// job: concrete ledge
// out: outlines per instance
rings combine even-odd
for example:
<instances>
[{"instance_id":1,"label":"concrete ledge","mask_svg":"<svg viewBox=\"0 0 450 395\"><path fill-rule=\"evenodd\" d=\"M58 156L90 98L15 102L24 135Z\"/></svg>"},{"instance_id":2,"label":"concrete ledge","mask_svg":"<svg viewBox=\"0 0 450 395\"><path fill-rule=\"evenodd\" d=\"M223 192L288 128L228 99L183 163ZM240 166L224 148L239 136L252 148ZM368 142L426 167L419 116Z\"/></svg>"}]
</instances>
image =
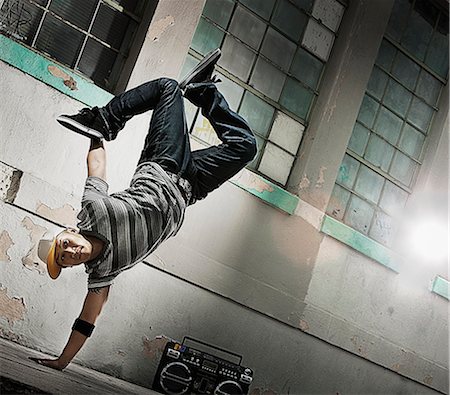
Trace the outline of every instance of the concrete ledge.
<instances>
[{"instance_id":1,"label":"concrete ledge","mask_svg":"<svg viewBox=\"0 0 450 395\"><path fill-rule=\"evenodd\" d=\"M264 178L246 169L244 169L231 179L230 182L264 201L270 205L288 214L294 214L296 208L299 200L299 198Z\"/></svg>"},{"instance_id":2,"label":"concrete ledge","mask_svg":"<svg viewBox=\"0 0 450 395\"><path fill-rule=\"evenodd\" d=\"M450 300L450 295L449 288L450 290L450 285L449 281L437 275L433 282L431 290L432 292L437 294L448 300Z\"/></svg>"},{"instance_id":3,"label":"concrete ledge","mask_svg":"<svg viewBox=\"0 0 450 395\"><path fill-rule=\"evenodd\" d=\"M67 95L89 106L97 106L106 104L113 96L113 95L100 88L90 81L67 68L53 61L15 41L5 36L0 35L0 59L14 67L15 67Z\"/></svg>"},{"instance_id":4,"label":"concrete ledge","mask_svg":"<svg viewBox=\"0 0 450 395\"><path fill-rule=\"evenodd\" d=\"M322 232L342 242L347 245L397 273L399 272L397 262L400 259L397 254L380 244L348 226L338 221L331 217L326 215L324 218L321 229Z\"/></svg>"}]
</instances>

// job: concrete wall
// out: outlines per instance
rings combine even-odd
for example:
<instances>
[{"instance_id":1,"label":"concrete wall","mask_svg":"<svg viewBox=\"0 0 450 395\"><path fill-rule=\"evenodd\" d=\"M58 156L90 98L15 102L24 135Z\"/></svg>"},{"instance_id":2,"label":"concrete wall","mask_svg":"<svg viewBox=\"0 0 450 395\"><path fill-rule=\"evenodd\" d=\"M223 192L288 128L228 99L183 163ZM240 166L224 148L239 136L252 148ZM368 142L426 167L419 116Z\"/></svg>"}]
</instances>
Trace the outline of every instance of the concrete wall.
<instances>
[{"instance_id":1,"label":"concrete wall","mask_svg":"<svg viewBox=\"0 0 450 395\"><path fill-rule=\"evenodd\" d=\"M167 337L180 340L186 334L243 354L245 364L256 370L252 394L273 393L448 393L448 300L430 292L430 281L438 274L448 279L446 264L442 260L434 266L408 259L401 263L399 275L319 231L327 200L349 136L348 129L357 113L392 3L393 2L350 1L311 123L315 127L290 182L290 189L301 196L295 215L287 215L229 182L187 210L185 223L177 236L160 247L147 261L118 277L94 334L77 358L80 363L149 387ZM0 90L4 104L0 113L1 208L0 227L0 336L57 355L62 350L85 295L86 276L81 267L65 271L58 281L51 281L36 256L35 245L45 232L54 232L62 223L74 223L86 174L85 163L88 141L62 129L53 120L58 114L75 112L84 105L0 61ZM204 0L161 0L157 8L129 81L129 88L161 74L176 77L182 67ZM107 144L110 192L126 187L131 177L148 127L149 113L133 118L116 141ZM447 184L447 136L448 118L439 115L416 193ZM322 166L327 167L324 189L315 188ZM304 173L310 181L311 188L301 189ZM448 95L440 103L448 110Z\"/></svg>"}]
</instances>

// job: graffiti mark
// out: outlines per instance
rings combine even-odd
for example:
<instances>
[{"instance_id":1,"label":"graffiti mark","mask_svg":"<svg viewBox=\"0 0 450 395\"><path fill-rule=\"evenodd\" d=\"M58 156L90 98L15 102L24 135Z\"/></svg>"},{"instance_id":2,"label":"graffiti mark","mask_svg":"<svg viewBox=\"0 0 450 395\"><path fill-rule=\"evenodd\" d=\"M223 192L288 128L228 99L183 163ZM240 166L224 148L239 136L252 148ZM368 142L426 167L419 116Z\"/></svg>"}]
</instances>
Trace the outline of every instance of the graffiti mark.
<instances>
[{"instance_id":1,"label":"graffiti mark","mask_svg":"<svg viewBox=\"0 0 450 395\"><path fill-rule=\"evenodd\" d=\"M8 33L21 40L26 40L32 23L33 17L32 13L24 6L26 5L23 1L13 0L5 0L2 5L0 11L0 29Z\"/></svg>"}]
</instances>

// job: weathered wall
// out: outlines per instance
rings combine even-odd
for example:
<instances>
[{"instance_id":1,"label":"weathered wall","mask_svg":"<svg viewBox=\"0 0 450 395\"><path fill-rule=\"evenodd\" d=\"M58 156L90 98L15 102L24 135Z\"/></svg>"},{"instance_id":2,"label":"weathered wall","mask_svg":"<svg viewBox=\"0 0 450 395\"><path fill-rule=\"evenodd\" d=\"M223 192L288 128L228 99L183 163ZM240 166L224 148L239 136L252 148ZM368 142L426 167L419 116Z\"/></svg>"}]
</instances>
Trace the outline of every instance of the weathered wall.
<instances>
[{"instance_id":1,"label":"weathered wall","mask_svg":"<svg viewBox=\"0 0 450 395\"><path fill-rule=\"evenodd\" d=\"M93 336L77 359L88 366L149 386L165 341L162 335L180 340L187 334L244 354L244 363L256 370L253 395L269 390L278 393L433 393L432 387L445 393L448 386L447 300L429 292L428 282L436 274L447 275L446 269L418 266L420 281L411 286L407 261L398 275L318 231L323 212L301 200L293 216L280 212L230 182L187 210L185 224L176 237L159 248L148 260L151 266L142 264L119 276ZM0 114L0 160L8 165L0 168L3 181L14 167L23 172L13 205L0 202L0 336L58 355L66 341L73 320L79 313L86 289L86 276L82 268L66 269L58 281L51 281L35 255L35 243L46 231L53 232L59 228L41 216L57 223L74 223L86 173L84 160L89 144L84 138L61 129L53 119L59 114L76 112L83 105L0 61L0 93L4 102ZM181 68L204 1L160 1L129 83L130 87L162 74L176 77ZM149 113L132 119L116 141L107 144L110 191L118 190L128 185L148 127ZM449 178L441 169L446 167L445 137L437 137L439 155L434 156L427 171L433 178L433 185L441 185ZM340 94L343 103L353 103L352 90L332 88L351 81L351 62L344 67L337 62L335 68L337 78L326 94ZM349 120L337 111L331 126L323 119L317 123L325 137L327 128L334 125L342 143L348 137L338 124ZM320 169L319 147L311 146L307 164L312 169ZM343 26L343 33L354 31L358 9L353 9ZM351 43L335 43L345 56L333 55L342 60L352 50ZM324 151L321 159L341 163ZM371 2L352 2L367 8ZM330 168L327 176L338 170Z\"/></svg>"}]
</instances>

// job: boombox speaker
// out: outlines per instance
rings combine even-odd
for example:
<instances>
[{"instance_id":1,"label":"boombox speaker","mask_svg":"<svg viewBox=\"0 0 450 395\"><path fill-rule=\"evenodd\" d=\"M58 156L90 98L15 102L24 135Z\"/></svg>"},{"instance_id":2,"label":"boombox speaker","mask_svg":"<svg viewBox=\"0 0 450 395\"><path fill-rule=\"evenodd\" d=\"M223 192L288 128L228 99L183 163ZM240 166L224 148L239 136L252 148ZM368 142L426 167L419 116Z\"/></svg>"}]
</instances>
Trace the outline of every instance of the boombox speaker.
<instances>
[{"instance_id":1,"label":"boombox speaker","mask_svg":"<svg viewBox=\"0 0 450 395\"><path fill-rule=\"evenodd\" d=\"M173 341L167 343L155 376L152 388L164 394L214 394L221 395L248 394L248 390L253 378L253 371L249 368L241 366L242 356L186 336L181 344Z\"/></svg>"}]
</instances>

